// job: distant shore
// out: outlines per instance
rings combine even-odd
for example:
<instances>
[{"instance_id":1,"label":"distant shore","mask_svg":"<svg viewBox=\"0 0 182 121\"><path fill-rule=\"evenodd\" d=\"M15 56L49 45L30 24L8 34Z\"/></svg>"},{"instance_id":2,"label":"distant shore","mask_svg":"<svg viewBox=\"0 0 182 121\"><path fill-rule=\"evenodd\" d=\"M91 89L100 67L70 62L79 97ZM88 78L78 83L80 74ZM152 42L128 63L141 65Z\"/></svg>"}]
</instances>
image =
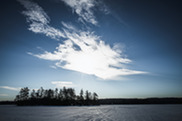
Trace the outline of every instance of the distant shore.
<instances>
[{"instance_id":1,"label":"distant shore","mask_svg":"<svg viewBox=\"0 0 182 121\"><path fill-rule=\"evenodd\" d=\"M98 100L99 104L105 104L109 105L114 104L182 104L182 98L169 97L167 98L141 98L143 99L137 98L116 98L100 99Z\"/></svg>"},{"instance_id":2,"label":"distant shore","mask_svg":"<svg viewBox=\"0 0 182 121\"><path fill-rule=\"evenodd\" d=\"M145 98L141 99L137 98L115 98L99 99L98 101L98 105L108 105L123 104L182 104L182 98L169 97L167 98ZM15 101L0 101L0 105L17 105L17 102Z\"/></svg>"}]
</instances>

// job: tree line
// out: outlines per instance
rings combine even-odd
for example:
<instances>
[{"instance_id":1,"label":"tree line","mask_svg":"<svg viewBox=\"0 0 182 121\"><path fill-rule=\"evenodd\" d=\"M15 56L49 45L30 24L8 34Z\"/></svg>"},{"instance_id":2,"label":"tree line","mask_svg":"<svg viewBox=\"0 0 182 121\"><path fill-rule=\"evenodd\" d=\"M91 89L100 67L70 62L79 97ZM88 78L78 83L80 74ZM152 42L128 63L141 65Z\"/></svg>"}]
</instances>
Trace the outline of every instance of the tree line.
<instances>
[{"instance_id":1,"label":"tree line","mask_svg":"<svg viewBox=\"0 0 182 121\"><path fill-rule=\"evenodd\" d=\"M75 90L72 88L68 88L64 87L61 89L55 88L57 89L45 89L42 87L36 91L34 88L30 93L30 89L27 87L23 87L25 88L21 88L18 94L15 98L15 101L17 105L98 105L98 96L96 92L92 93L87 90L84 92L81 88L79 95L76 95Z\"/></svg>"}]
</instances>

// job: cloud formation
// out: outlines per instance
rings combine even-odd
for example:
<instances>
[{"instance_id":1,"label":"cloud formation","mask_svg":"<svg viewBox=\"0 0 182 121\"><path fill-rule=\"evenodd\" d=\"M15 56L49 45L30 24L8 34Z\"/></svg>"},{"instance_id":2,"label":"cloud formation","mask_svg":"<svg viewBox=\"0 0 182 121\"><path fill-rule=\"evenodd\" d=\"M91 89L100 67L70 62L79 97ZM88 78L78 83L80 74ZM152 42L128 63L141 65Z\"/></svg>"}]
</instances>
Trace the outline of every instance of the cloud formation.
<instances>
[{"instance_id":1,"label":"cloud formation","mask_svg":"<svg viewBox=\"0 0 182 121\"><path fill-rule=\"evenodd\" d=\"M59 29L55 29L55 28L50 26L49 23L50 23L50 19L49 17L39 5L35 3L28 0L17 0L25 7L26 11L21 12L26 16L27 22L31 23L30 24L28 29L33 32L38 33L44 34L49 37L53 39L59 40L62 37L64 37L64 35Z\"/></svg>"},{"instance_id":2,"label":"cloud formation","mask_svg":"<svg viewBox=\"0 0 182 121\"><path fill-rule=\"evenodd\" d=\"M57 86L55 87L75 87L75 86L72 82L68 82L58 81L52 81L51 83L55 85Z\"/></svg>"},{"instance_id":3,"label":"cloud formation","mask_svg":"<svg viewBox=\"0 0 182 121\"><path fill-rule=\"evenodd\" d=\"M46 51L40 54L27 53L38 58L55 62L54 68L60 67L61 68L81 72L86 74L93 75L102 79L114 79L120 76L124 75L141 74L146 73L141 71L130 70L126 68L126 64L132 62L131 60L126 58L123 53L122 49L118 48L116 44L113 48L98 37L94 32L80 30L69 24L62 22L62 31L54 28L49 25L50 19L42 8L35 3L24 0L19 0L24 6L28 10L22 13L27 16L27 20L30 22L30 26L29 30L30 30L36 33L42 33L54 39L58 39L61 37L66 39L56 47L55 51L51 52ZM84 20L93 24L96 24L95 18L92 12L91 13L91 8L94 7L94 0L73 0L73 4L71 0L62 0L75 9L80 15Z\"/></svg>"},{"instance_id":4,"label":"cloud formation","mask_svg":"<svg viewBox=\"0 0 182 121\"><path fill-rule=\"evenodd\" d=\"M65 28L64 30L67 40L65 40L63 44L59 44L59 45L54 52L48 52L46 51L42 54L30 54L37 57L39 57L38 58L52 61L56 61L56 62L55 66L70 70L72 70L80 72L87 74L94 75L100 78L105 79L112 79L119 76L124 75L138 74L145 73L145 72L126 69L125 69L123 65L131 62L131 60L121 56L123 56L122 50L118 50L118 49L115 45L113 48L106 44L97 36L93 33L82 31L70 31L70 25L67 25L69 28ZM77 29L72 26L71 28L72 28Z\"/></svg>"},{"instance_id":5,"label":"cloud formation","mask_svg":"<svg viewBox=\"0 0 182 121\"><path fill-rule=\"evenodd\" d=\"M65 4L72 8L73 12L74 12L79 16L79 20L83 21L81 22L87 22L95 25L99 22L97 22L92 9L94 8L97 3L97 1L95 0L62 0Z\"/></svg>"},{"instance_id":6,"label":"cloud formation","mask_svg":"<svg viewBox=\"0 0 182 121\"><path fill-rule=\"evenodd\" d=\"M7 86L0 86L0 88L6 89L9 90L18 91L22 88L13 87Z\"/></svg>"}]
</instances>

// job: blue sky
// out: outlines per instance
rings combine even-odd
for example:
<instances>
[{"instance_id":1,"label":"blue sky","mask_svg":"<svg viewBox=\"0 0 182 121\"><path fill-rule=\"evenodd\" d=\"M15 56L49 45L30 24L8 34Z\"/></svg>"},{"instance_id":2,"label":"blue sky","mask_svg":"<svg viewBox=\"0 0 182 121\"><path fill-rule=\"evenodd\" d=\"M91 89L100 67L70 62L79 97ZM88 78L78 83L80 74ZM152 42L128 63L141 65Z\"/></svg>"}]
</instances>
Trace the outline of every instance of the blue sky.
<instances>
[{"instance_id":1,"label":"blue sky","mask_svg":"<svg viewBox=\"0 0 182 121\"><path fill-rule=\"evenodd\" d=\"M88 90L92 92L97 92L100 98L134 98L157 97L182 97L182 59L181 50L182 39L181 35L182 25L182 16L180 12L181 8L181 3L177 1L155 1L151 0L147 1L123 0L104 0L100 1L94 0L48 0L44 1L36 0L27 0L7 1L3 0L1 5L0 51L0 100L12 100L18 92L19 88L28 86L31 89L37 89L41 87L48 88L62 88L63 86L75 88L77 93L81 89Z\"/></svg>"}]
</instances>

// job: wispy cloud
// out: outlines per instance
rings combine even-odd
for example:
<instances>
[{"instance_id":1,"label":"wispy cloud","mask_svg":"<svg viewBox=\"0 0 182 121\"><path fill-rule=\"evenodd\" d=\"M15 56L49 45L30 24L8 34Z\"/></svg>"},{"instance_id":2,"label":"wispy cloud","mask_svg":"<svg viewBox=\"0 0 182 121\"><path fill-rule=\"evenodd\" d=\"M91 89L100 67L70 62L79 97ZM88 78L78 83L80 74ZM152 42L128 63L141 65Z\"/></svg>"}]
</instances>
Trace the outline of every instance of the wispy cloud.
<instances>
[{"instance_id":1,"label":"wispy cloud","mask_svg":"<svg viewBox=\"0 0 182 121\"><path fill-rule=\"evenodd\" d=\"M47 36L53 39L59 40L62 37L64 37L64 35L59 29L55 29L55 28L50 26L49 23L50 23L50 19L49 17L39 5L31 1L27 0L18 0L26 9L26 11L21 12L26 16L27 22L31 23L30 24L29 26L29 30L34 32L37 33L45 34Z\"/></svg>"},{"instance_id":2,"label":"wispy cloud","mask_svg":"<svg viewBox=\"0 0 182 121\"><path fill-rule=\"evenodd\" d=\"M62 0L62 1L72 8L73 12L74 12L79 16L79 20L81 20L83 22L88 22L93 24L95 25L99 22L97 22L92 9L94 8L97 3L97 1L95 0Z\"/></svg>"},{"instance_id":3,"label":"wispy cloud","mask_svg":"<svg viewBox=\"0 0 182 121\"><path fill-rule=\"evenodd\" d=\"M0 94L0 96L4 97L8 96L8 94Z\"/></svg>"},{"instance_id":4,"label":"wispy cloud","mask_svg":"<svg viewBox=\"0 0 182 121\"><path fill-rule=\"evenodd\" d=\"M57 69L57 67L53 65L51 65L50 68Z\"/></svg>"},{"instance_id":5,"label":"wispy cloud","mask_svg":"<svg viewBox=\"0 0 182 121\"><path fill-rule=\"evenodd\" d=\"M77 86L72 83L73 82L68 82L58 81L52 81L51 83L55 85L57 86L55 87L74 87Z\"/></svg>"},{"instance_id":6,"label":"wispy cloud","mask_svg":"<svg viewBox=\"0 0 182 121\"><path fill-rule=\"evenodd\" d=\"M53 52L44 51L44 53L40 54L34 54L30 52L27 54L37 57L41 59L53 61L55 62L55 68L59 67L65 69L72 70L80 72L87 74L94 75L102 79L114 79L118 77L123 75L142 74L146 73L146 72L127 69L127 64L133 61L125 57L122 48L119 48L117 44L112 47L104 42L101 38L92 32L88 31L83 31L76 28L72 25L62 22L63 27L61 31L52 27L48 25L50 21L50 19L47 15L42 8L35 3L24 0L18 0L24 5L27 10L23 12L27 17L28 21L30 21L30 26L29 30L34 31L32 32L39 33L43 33L52 38L57 38L61 37L65 39L62 44L59 44ZM91 9L94 5L94 0L62 0L66 3L73 7L75 11L77 11L80 16L84 20L93 24L97 23ZM56 30L55 33L51 30ZM36 28L32 28L33 25ZM49 34L50 32L54 34ZM87 13L87 16L84 14ZM81 12L84 11L84 13ZM37 31L38 28L38 32Z\"/></svg>"},{"instance_id":7,"label":"wispy cloud","mask_svg":"<svg viewBox=\"0 0 182 121\"><path fill-rule=\"evenodd\" d=\"M4 86L0 86L0 88L6 89L9 90L18 91L22 88L16 87Z\"/></svg>"}]
</instances>

